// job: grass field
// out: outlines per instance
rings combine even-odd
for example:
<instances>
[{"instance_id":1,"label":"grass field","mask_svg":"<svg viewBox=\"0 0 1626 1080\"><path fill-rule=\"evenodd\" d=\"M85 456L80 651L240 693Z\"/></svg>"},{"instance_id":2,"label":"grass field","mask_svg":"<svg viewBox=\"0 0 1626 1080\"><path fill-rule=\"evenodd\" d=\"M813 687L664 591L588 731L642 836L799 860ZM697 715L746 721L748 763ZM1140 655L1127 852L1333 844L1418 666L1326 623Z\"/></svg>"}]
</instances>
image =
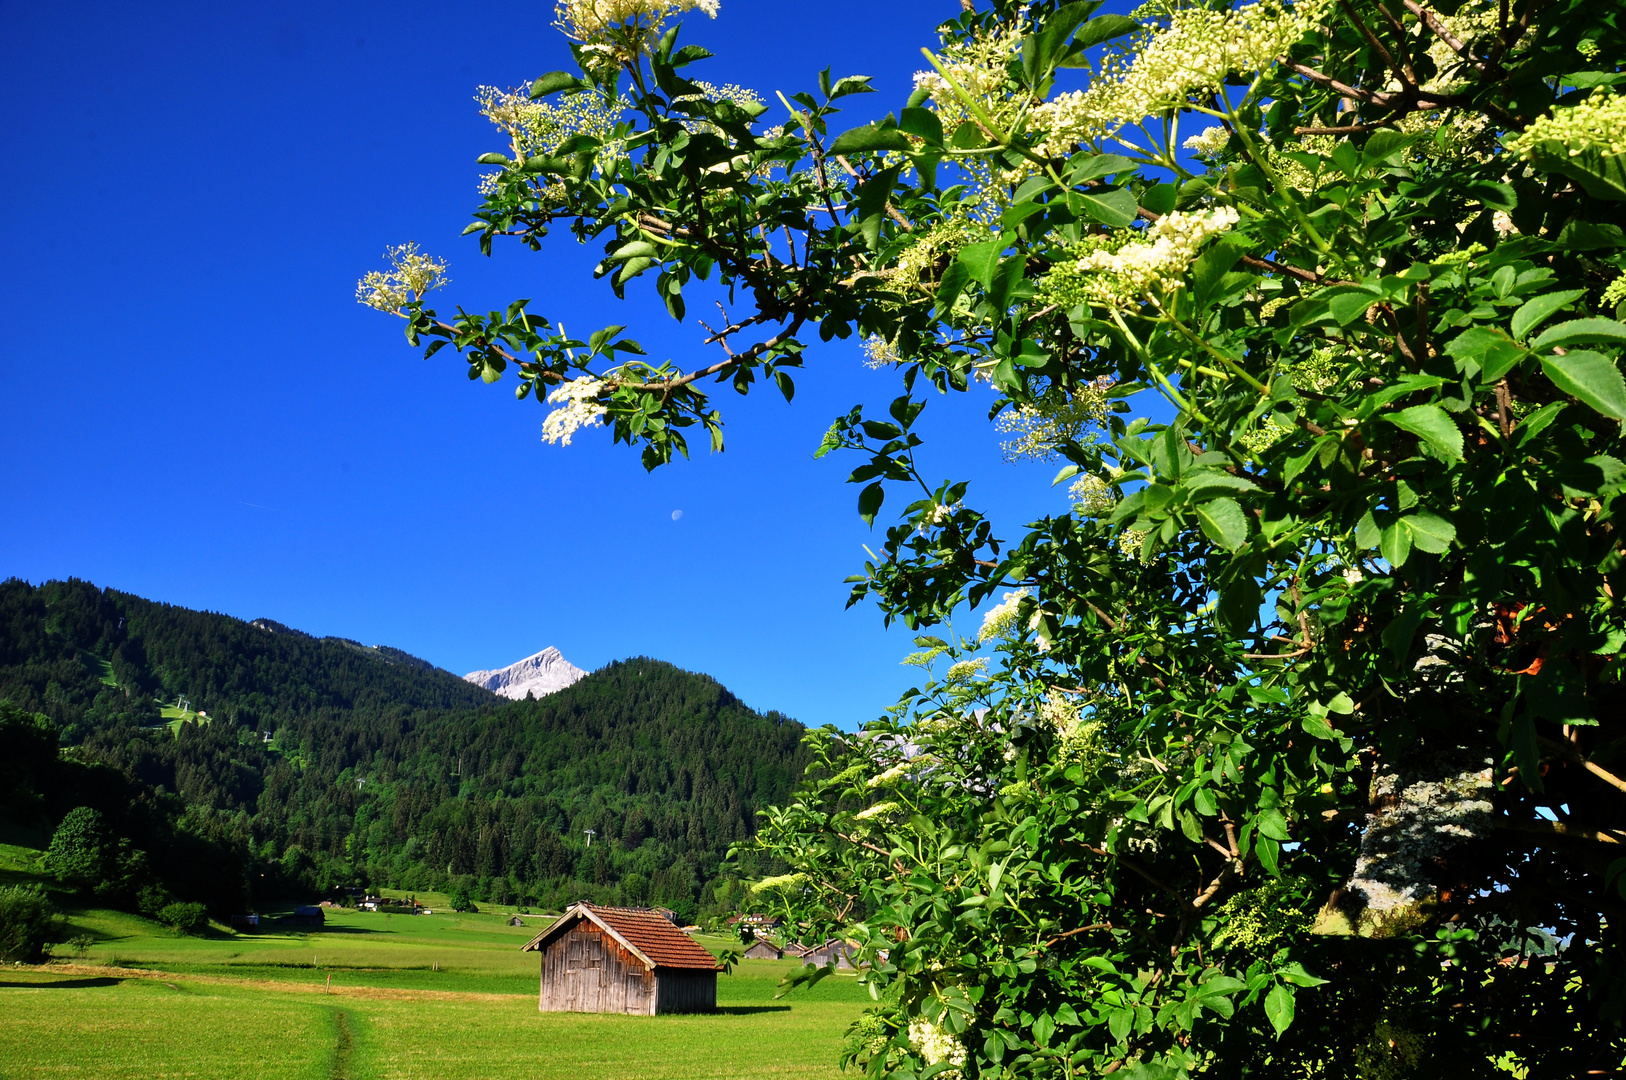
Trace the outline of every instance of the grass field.
<instances>
[{"instance_id":1,"label":"grass field","mask_svg":"<svg viewBox=\"0 0 1626 1080\"><path fill-rule=\"evenodd\" d=\"M247 1078L251 1080L662 1080L764 1077L834 1078L842 1033L869 998L851 975L828 978L815 988L775 1001L776 984L791 967L786 962L746 961L719 979L717 1014L649 1017L537 1013L538 957L518 951L548 920L528 917L526 927L510 927L501 913L417 916L331 911L324 930L235 934L217 926L203 937L179 937L139 916L103 910L67 909L66 935L93 939L82 958L58 945L59 958L46 965L0 968L0 1078ZM27 875L36 851L0 842L0 875L15 881ZM715 949L722 939L701 939Z\"/></svg>"}]
</instances>

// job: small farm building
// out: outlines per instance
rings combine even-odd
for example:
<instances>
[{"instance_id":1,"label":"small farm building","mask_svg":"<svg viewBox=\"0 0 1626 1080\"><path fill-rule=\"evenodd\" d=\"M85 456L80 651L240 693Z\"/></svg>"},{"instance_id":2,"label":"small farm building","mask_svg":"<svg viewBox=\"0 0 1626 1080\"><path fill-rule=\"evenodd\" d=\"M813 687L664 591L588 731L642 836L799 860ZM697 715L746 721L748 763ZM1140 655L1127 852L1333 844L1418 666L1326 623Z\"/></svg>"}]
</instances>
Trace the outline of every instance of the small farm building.
<instances>
[{"instance_id":1,"label":"small farm building","mask_svg":"<svg viewBox=\"0 0 1626 1080\"><path fill-rule=\"evenodd\" d=\"M319 927L325 926L325 913L320 906L301 905L295 908L291 916L286 919L296 925Z\"/></svg>"},{"instance_id":2,"label":"small farm building","mask_svg":"<svg viewBox=\"0 0 1626 1080\"><path fill-rule=\"evenodd\" d=\"M783 959L785 951L770 940L763 938L759 938L748 948L744 952L744 957L750 959L767 959L776 960Z\"/></svg>"},{"instance_id":3,"label":"small farm building","mask_svg":"<svg viewBox=\"0 0 1626 1080\"><path fill-rule=\"evenodd\" d=\"M838 939L831 939L807 951L801 958L804 964L810 966L825 966L833 961L837 969L846 970L854 968L853 957L857 950L851 945Z\"/></svg>"},{"instance_id":4,"label":"small farm building","mask_svg":"<svg viewBox=\"0 0 1626 1080\"><path fill-rule=\"evenodd\" d=\"M539 1011L607 1012L641 1015L715 1010L717 961L657 910L645 908L601 907L580 902L567 910L557 921L522 948L541 953Z\"/></svg>"}]
</instances>

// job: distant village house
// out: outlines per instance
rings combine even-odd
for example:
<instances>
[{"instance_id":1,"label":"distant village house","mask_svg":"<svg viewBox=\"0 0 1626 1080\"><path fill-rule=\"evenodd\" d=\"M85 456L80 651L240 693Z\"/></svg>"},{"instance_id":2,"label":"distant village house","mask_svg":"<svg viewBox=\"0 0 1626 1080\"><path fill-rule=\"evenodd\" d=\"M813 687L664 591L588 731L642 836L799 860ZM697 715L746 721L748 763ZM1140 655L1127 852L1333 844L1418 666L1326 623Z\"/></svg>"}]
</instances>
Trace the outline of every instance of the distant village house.
<instances>
[{"instance_id":1,"label":"distant village house","mask_svg":"<svg viewBox=\"0 0 1626 1080\"><path fill-rule=\"evenodd\" d=\"M282 920L297 925L319 928L325 926L325 913L320 906L301 905L295 908L293 913Z\"/></svg>"},{"instance_id":2,"label":"distant village house","mask_svg":"<svg viewBox=\"0 0 1626 1080\"><path fill-rule=\"evenodd\" d=\"M713 955L678 929L666 914L651 908L600 907L580 902L569 908L557 921L522 948L541 953L539 1010L651 1015L716 1010L716 974L719 969Z\"/></svg>"},{"instance_id":3,"label":"distant village house","mask_svg":"<svg viewBox=\"0 0 1626 1080\"><path fill-rule=\"evenodd\" d=\"M751 946L744 951L743 956L748 959L762 959L779 960L784 958L785 950L767 938L758 938Z\"/></svg>"}]
</instances>

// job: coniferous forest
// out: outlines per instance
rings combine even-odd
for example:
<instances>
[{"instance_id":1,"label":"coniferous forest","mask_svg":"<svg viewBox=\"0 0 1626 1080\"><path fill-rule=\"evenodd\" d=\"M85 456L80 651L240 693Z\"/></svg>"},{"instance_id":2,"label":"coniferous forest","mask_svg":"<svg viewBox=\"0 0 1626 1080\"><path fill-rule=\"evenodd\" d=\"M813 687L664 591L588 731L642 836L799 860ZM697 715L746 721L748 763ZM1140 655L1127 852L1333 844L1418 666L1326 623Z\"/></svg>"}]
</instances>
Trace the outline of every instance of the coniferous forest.
<instances>
[{"instance_id":1,"label":"coniferous forest","mask_svg":"<svg viewBox=\"0 0 1626 1080\"><path fill-rule=\"evenodd\" d=\"M643 657L617 662L544 699L510 702L405 652L167 605L75 580L32 585L16 578L0 584L0 814L48 839L63 825L57 848L76 843L78 884L105 902L153 913L176 902L202 902L217 916L353 884L466 894L475 899L556 907L575 899L660 903L692 917L742 902L740 879L761 868L726 865L729 845L752 834L757 809L785 799L804 768L803 726L777 713L757 714L711 678Z\"/></svg>"}]
</instances>

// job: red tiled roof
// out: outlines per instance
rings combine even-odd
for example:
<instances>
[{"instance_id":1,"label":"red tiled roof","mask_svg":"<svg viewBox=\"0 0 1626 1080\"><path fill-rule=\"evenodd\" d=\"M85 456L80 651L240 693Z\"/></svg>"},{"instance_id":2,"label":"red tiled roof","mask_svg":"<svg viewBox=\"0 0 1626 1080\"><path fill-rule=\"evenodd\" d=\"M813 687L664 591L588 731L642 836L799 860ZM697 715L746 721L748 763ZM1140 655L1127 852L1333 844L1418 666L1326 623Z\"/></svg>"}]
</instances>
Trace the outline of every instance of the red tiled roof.
<instances>
[{"instance_id":1,"label":"red tiled roof","mask_svg":"<svg viewBox=\"0 0 1626 1080\"><path fill-rule=\"evenodd\" d=\"M652 909L602 907L581 903L572 906L558 921L522 948L527 951L545 948L548 941L581 918L588 918L603 925L656 967L715 971L720 969L714 957L705 949L675 927L669 919Z\"/></svg>"},{"instance_id":2,"label":"red tiled roof","mask_svg":"<svg viewBox=\"0 0 1626 1080\"><path fill-rule=\"evenodd\" d=\"M631 945L660 967L712 970L718 970L717 962L710 952L679 930L666 918L655 912L635 909L593 907L594 914Z\"/></svg>"}]
</instances>

